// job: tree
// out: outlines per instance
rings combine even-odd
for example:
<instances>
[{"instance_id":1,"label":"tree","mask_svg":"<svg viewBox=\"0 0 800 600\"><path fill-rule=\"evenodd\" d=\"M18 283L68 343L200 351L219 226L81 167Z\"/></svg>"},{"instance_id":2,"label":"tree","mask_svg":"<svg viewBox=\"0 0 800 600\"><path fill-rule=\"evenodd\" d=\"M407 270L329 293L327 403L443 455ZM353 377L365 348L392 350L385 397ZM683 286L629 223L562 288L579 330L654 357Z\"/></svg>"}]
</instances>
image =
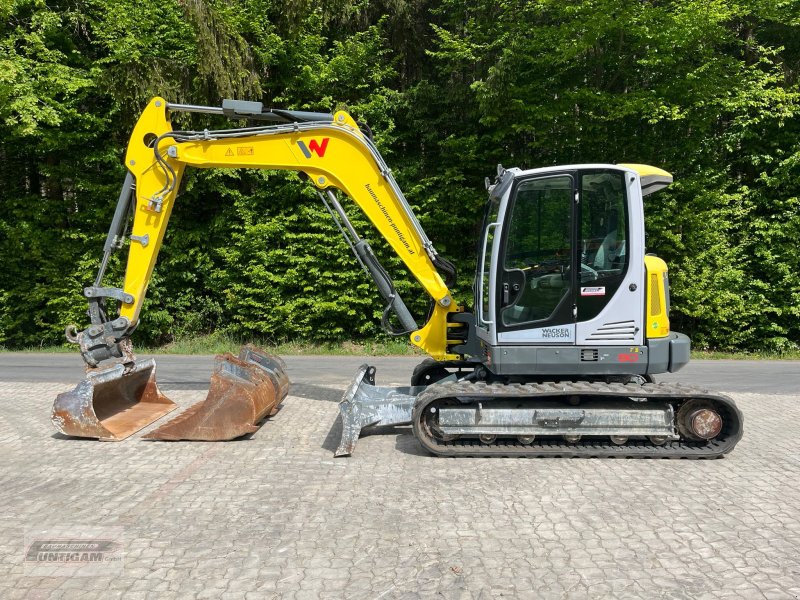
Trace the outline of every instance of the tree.
<instances>
[{"instance_id":1,"label":"tree","mask_svg":"<svg viewBox=\"0 0 800 600\"><path fill-rule=\"evenodd\" d=\"M268 106L330 111L345 107L375 130L376 141L437 248L460 267L457 300L470 304L477 229L485 197L482 181L498 164L525 167L581 162L649 162L675 173L676 184L646 201L648 246L671 264L674 326L705 347L792 349L800 343L800 265L797 253L800 158L798 2L678 1L656 2L521 0L458 2L454 0L210 0L170 0L156 7L131 0L13 0L0 7L0 248L0 343L13 347L60 342L65 324L86 322L80 289L92 280L124 171L120 160L133 122L149 97L158 94L179 102L215 105L230 96L264 101ZM162 342L177 336L220 329L243 336L332 339L376 336L381 303L306 185L289 173L204 171L191 174L178 201L137 334L137 342ZM423 294L358 211L351 211L356 227L371 238L415 313L425 313ZM181 128L207 126L208 117L175 116ZM109 279L119 282L123 265L114 262Z\"/></svg>"}]
</instances>

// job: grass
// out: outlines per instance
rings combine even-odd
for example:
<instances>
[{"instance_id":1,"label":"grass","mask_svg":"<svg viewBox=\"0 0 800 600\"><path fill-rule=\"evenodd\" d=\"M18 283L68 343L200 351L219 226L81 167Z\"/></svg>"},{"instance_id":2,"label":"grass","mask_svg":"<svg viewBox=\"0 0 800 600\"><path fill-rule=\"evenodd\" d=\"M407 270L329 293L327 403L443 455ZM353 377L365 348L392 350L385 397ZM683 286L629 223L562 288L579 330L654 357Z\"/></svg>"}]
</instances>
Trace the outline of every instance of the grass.
<instances>
[{"instance_id":1,"label":"grass","mask_svg":"<svg viewBox=\"0 0 800 600\"><path fill-rule=\"evenodd\" d=\"M738 351L734 352L728 351L702 350L692 350L691 356L692 360L800 360L800 351L794 350L782 352L768 351Z\"/></svg>"},{"instance_id":2,"label":"grass","mask_svg":"<svg viewBox=\"0 0 800 600\"><path fill-rule=\"evenodd\" d=\"M193 355L218 354L226 352L237 353L243 344L252 343L271 353L281 355L311 355L392 356L396 355L425 356L422 352L411 346L405 337L394 339L390 338L357 342L349 341L332 343L294 342L272 343L268 341L253 339L243 339L219 333L183 338L161 346L152 347L134 346L136 354L170 354ZM0 352L17 351L51 353L72 353L77 351L77 346L70 344L48 346L37 346L14 350L0 346Z\"/></svg>"},{"instance_id":3,"label":"grass","mask_svg":"<svg viewBox=\"0 0 800 600\"><path fill-rule=\"evenodd\" d=\"M331 343L297 342L272 343L268 341L253 339L243 339L220 333L188 337L157 347L134 347L138 354L174 354L193 355L216 354L227 352L237 353L243 343L253 343L274 354L283 355L322 355L377 356L424 356L423 352L411 346L405 337L395 338L386 338L356 342L351 341ZM800 349L778 353L773 351L719 351L702 349L692 351L691 360L800 360ZM76 346L64 344L62 345L29 347L21 350L31 352L62 353L76 353ZM1 346L0 352L13 350Z\"/></svg>"},{"instance_id":4,"label":"grass","mask_svg":"<svg viewBox=\"0 0 800 600\"><path fill-rule=\"evenodd\" d=\"M421 355L404 338L379 340L369 340L361 342L333 342L327 343L305 342L287 342L275 344L261 340L242 339L223 334L211 334L183 339L158 347L150 348L143 348L138 352L157 354L216 354L224 352L236 353L244 343L252 343L274 354L283 355L365 355L380 356L403 355Z\"/></svg>"}]
</instances>

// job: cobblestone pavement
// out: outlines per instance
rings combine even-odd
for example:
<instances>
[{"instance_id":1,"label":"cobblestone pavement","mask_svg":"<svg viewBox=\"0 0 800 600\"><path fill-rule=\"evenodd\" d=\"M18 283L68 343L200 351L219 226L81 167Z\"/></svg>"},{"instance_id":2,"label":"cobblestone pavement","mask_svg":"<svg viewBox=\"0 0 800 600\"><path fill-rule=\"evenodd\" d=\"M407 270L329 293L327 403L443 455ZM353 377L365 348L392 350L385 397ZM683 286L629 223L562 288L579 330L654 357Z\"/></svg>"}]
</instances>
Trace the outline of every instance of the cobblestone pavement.
<instances>
[{"instance_id":1,"label":"cobblestone pavement","mask_svg":"<svg viewBox=\"0 0 800 600\"><path fill-rule=\"evenodd\" d=\"M361 438L353 458L332 459L339 433L336 404L342 388L297 384L280 412L250 439L228 443L156 443L133 438L119 444L61 438L50 428L49 411L55 395L73 385L2 382L0 390L0 598L417 598L800 598L800 411L796 397L735 394L745 416L745 436L731 456L717 461L558 459L444 459L425 456L407 429ZM124 566L119 574L94 577L31 576L23 564L25 535L31 530L58 526L123 528ZM171 391L174 400L184 406L203 398L203 391Z\"/></svg>"}]
</instances>

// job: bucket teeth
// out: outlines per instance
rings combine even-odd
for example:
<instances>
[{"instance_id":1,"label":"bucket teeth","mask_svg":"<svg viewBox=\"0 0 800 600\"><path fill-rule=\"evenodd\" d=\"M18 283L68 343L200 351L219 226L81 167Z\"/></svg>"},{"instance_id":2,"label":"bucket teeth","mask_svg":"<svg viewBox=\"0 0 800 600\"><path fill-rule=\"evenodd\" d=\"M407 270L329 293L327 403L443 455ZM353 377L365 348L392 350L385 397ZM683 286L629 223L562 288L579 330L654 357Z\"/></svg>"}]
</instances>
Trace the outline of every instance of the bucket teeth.
<instances>
[{"instance_id":1,"label":"bucket teeth","mask_svg":"<svg viewBox=\"0 0 800 600\"><path fill-rule=\"evenodd\" d=\"M156 421L178 406L160 392L156 383L154 359L135 362L133 366L118 364L108 369L92 372L71 391L59 394L55 400L52 412L52 422L58 431L69 436L95 438L105 441L120 441Z\"/></svg>"},{"instance_id":2,"label":"bucket teeth","mask_svg":"<svg viewBox=\"0 0 800 600\"><path fill-rule=\"evenodd\" d=\"M143 437L147 439L175 441L180 440L207 441L227 441L257 431L262 420L275 412L288 393L289 383L284 364L280 359L252 346L244 346L237 358L229 353L217 356L208 396L173 419Z\"/></svg>"}]
</instances>

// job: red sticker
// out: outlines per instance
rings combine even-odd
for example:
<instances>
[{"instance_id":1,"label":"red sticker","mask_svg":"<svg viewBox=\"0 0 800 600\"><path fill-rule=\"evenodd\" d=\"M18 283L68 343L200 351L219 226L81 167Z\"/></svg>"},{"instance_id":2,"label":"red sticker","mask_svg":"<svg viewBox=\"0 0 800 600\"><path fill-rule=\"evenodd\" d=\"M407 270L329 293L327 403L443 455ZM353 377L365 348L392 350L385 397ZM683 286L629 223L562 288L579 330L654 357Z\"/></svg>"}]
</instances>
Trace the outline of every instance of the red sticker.
<instances>
[{"instance_id":1,"label":"red sticker","mask_svg":"<svg viewBox=\"0 0 800 600\"><path fill-rule=\"evenodd\" d=\"M618 362L638 362L639 358L639 353L619 353L618 356Z\"/></svg>"}]
</instances>

